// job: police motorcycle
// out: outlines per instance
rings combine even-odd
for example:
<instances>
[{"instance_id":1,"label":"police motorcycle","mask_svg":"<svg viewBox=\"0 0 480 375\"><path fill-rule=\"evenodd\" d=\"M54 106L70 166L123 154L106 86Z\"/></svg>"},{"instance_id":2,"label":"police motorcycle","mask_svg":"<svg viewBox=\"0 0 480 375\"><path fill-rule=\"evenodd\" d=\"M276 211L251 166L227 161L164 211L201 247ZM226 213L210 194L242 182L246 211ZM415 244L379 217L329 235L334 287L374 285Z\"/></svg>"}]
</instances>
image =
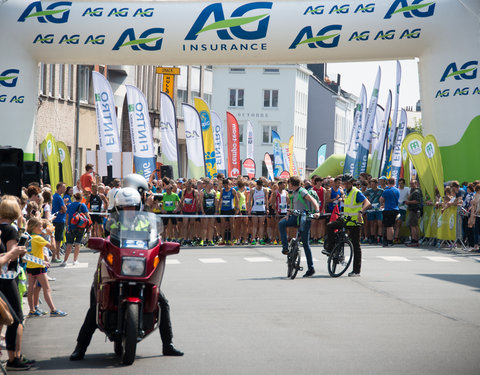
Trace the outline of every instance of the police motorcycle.
<instances>
[{"instance_id":1,"label":"police motorcycle","mask_svg":"<svg viewBox=\"0 0 480 375\"><path fill-rule=\"evenodd\" d=\"M115 197L115 208L106 224L111 235L107 238L90 238L88 242L89 248L100 252L94 285L96 297L97 326L114 344L114 353L120 356L124 365L131 365L135 359L137 343L146 337L158 327L160 313L159 300L160 288L167 256L179 253L180 247L179 243L161 242L161 235L163 228L161 219L152 213L141 211L142 201L137 189L128 186L118 191Z\"/></svg>"}]
</instances>

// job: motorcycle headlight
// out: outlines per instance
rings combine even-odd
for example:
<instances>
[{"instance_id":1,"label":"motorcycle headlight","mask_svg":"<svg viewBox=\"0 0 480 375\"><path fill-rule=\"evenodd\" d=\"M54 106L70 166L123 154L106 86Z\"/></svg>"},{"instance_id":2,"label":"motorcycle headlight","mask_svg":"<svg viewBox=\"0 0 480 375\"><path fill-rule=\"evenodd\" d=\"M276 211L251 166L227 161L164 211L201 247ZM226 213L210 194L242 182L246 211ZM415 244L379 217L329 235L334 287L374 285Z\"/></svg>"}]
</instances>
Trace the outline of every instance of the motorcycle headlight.
<instances>
[{"instance_id":1,"label":"motorcycle headlight","mask_svg":"<svg viewBox=\"0 0 480 375\"><path fill-rule=\"evenodd\" d=\"M122 257L122 265L121 269L122 275L127 276L134 276L139 277L144 275L145 271L145 262L146 264L145 258L137 257Z\"/></svg>"}]
</instances>

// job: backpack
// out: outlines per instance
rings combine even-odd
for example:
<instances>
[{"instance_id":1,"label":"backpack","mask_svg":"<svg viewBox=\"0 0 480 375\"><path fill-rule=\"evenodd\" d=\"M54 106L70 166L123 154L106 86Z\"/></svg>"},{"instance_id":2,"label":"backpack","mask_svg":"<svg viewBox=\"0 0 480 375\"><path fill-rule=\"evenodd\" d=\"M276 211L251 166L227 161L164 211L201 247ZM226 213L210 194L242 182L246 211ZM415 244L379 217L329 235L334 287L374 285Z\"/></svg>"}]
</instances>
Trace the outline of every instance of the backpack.
<instances>
[{"instance_id":1,"label":"backpack","mask_svg":"<svg viewBox=\"0 0 480 375\"><path fill-rule=\"evenodd\" d=\"M83 204L79 204L77 209L75 213L73 215L70 221L71 224L75 226L76 229L84 229L90 226L92 223L91 219L84 213L80 212L82 205Z\"/></svg>"}]
</instances>

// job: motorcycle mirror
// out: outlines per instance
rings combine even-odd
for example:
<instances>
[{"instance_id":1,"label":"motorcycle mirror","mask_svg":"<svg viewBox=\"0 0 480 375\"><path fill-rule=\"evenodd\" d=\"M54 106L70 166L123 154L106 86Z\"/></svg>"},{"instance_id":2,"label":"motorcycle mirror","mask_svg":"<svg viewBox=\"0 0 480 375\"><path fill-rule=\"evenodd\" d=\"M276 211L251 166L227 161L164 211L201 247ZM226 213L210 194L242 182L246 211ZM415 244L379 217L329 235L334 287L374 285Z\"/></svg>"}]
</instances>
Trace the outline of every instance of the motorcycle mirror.
<instances>
[{"instance_id":1,"label":"motorcycle mirror","mask_svg":"<svg viewBox=\"0 0 480 375\"><path fill-rule=\"evenodd\" d=\"M93 249L91 250L103 251L105 248L105 240L104 238L96 237L91 237L88 241L88 248Z\"/></svg>"},{"instance_id":2,"label":"motorcycle mirror","mask_svg":"<svg viewBox=\"0 0 480 375\"><path fill-rule=\"evenodd\" d=\"M167 256L171 255L178 254L180 250L180 244L175 242L163 242L160 247L159 255L162 256Z\"/></svg>"}]
</instances>

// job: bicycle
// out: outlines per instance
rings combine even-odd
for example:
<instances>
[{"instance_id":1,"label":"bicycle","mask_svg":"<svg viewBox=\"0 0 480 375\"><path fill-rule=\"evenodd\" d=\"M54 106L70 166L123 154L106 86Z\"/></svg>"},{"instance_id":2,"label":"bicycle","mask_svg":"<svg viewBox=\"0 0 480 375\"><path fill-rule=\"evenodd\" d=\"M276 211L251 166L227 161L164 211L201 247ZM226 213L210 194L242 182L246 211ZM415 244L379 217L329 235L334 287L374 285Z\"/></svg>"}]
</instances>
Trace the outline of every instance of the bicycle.
<instances>
[{"instance_id":1,"label":"bicycle","mask_svg":"<svg viewBox=\"0 0 480 375\"><path fill-rule=\"evenodd\" d=\"M309 220L312 216L305 211L301 212L295 209L291 214L300 218L300 223L297 233L296 237L291 239L288 246L287 263L287 277L294 280L299 271L303 271L303 267L300 266L301 256L299 245L301 237L301 228L304 220Z\"/></svg>"},{"instance_id":2,"label":"bicycle","mask_svg":"<svg viewBox=\"0 0 480 375\"><path fill-rule=\"evenodd\" d=\"M335 236L334 241L335 244L332 250L328 256L327 265L328 263L328 271L331 277L338 277L342 275L346 272L350 265L352 261L353 257L353 245L351 241L348 236L347 229L347 222L353 222L350 216L343 216L343 223L342 227L335 232ZM357 226L360 224L354 224Z\"/></svg>"}]
</instances>

